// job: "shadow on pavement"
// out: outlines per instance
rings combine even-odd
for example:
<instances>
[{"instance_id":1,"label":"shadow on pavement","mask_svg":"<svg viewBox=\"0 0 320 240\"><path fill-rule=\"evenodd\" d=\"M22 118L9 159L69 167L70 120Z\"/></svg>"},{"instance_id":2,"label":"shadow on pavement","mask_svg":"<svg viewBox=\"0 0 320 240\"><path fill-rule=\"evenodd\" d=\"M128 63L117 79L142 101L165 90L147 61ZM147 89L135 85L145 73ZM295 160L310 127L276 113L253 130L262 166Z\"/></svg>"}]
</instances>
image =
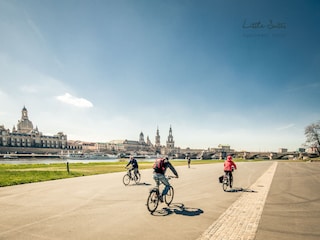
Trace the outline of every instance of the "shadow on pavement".
<instances>
[{"instance_id":1,"label":"shadow on pavement","mask_svg":"<svg viewBox=\"0 0 320 240\"><path fill-rule=\"evenodd\" d=\"M202 210L198 208L184 207L186 206L182 203L173 203L168 207L163 208L160 210L156 211L151 215L158 216L167 216L173 214L181 215L186 216L197 216L203 213L203 210Z\"/></svg>"},{"instance_id":2,"label":"shadow on pavement","mask_svg":"<svg viewBox=\"0 0 320 240\"><path fill-rule=\"evenodd\" d=\"M127 185L126 186L126 187L133 186L149 186L152 184L144 182L142 183L134 183Z\"/></svg>"},{"instance_id":3,"label":"shadow on pavement","mask_svg":"<svg viewBox=\"0 0 320 240\"><path fill-rule=\"evenodd\" d=\"M254 193L258 192L250 189L244 188L239 187L241 188L234 188L226 190L225 192L252 192Z\"/></svg>"}]
</instances>

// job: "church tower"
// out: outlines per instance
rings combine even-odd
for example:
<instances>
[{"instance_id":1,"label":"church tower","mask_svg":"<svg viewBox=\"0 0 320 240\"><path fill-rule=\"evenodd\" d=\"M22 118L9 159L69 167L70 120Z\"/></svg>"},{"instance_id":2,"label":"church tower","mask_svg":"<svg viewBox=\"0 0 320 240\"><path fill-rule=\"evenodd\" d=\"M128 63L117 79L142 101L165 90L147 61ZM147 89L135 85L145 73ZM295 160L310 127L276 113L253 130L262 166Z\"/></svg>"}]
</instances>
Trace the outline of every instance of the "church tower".
<instances>
[{"instance_id":1,"label":"church tower","mask_svg":"<svg viewBox=\"0 0 320 240\"><path fill-rule=\"evenodd\" d=\"M144 136L143 132L140 133L139 142L140 144L144 144L145 143Z\"/></svg>"},{"instance_id":2,"label":"church tower","mask_svg":"<svg viewBox=\"0 0 320 240\"><path fill-rule=\"evenodd\" d=\"M171 124L170 126L168 138L166 143L166 147L169 149L173 149L174 147L174 142L173 138Z\"/></svg>"},{"instance_id":3,"label":"church tower","mask_svg":"<svg viewBox=\"0 0 320 240\"><path fill-rule=\"evenodd\" d=\"M157 126L157 130L155 140L155 147L158 148L162 145L160 145L160 140L159 129Z\"/></svg>"},{"instance_id":4,"label":"church tower","mask_svg":"<svg viewBox=\"0 0 320 240\"><path fill-rule=\"evenodd\" d=\"M149 138L149 136L147 136L147 144L148 146L152 146L152 144Z\"/></svg>"}]
</instances>

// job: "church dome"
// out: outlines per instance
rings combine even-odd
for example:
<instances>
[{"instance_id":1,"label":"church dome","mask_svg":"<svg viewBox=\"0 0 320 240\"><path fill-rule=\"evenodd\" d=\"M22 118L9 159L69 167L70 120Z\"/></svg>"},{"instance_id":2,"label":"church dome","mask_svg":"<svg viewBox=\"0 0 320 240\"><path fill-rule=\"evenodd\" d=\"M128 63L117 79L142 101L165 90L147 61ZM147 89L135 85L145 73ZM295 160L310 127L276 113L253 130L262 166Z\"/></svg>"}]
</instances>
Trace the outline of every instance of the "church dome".
<instances>
[{"instance_id":1,"label":"church dome","mask_svg":"<svg viewBox=\"0 0 320 240\"><path fill-rule=\"evenodd\" d=\"M26 108L24 107L23 106L22 112L22 116L20 122L19 120L17 126L18 132L23 133L29 133L33 130L33 126L32 122L28 119L28 112Z\"/></svg>"},{"instance_id":2,"label":"church dome","mask_svg":"<svg viewBox=\"0 0 320 240\"><path fill-rule=\"evenodd\" d=\"M28 133L32 131L33 129L33 125L31 121L27 119L24 119L20 121L19 122L17 125L18 131L22 133Z\"/></svg>"}]
</instances>

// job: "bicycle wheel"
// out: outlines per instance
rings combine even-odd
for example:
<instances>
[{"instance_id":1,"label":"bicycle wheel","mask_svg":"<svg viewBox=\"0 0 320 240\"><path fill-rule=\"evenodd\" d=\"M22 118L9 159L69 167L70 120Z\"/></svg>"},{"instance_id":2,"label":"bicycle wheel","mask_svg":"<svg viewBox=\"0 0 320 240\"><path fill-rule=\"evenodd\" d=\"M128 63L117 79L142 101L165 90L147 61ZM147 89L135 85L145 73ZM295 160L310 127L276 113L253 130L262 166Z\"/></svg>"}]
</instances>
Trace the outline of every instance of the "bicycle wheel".
<instances>
[{"instance_id":1,"label":"bicycle wheel","mask_svg":"<svg viewBox=\"0 0 320 240\"><path fill-rule=\"evenodd\" d=\"M224 182L223 181L222 187L224 191L226 191L228 187L228 183Z\"/></svg>"},{"instance_id":2,"label":"bicycle wheel","mask_svg":"<svg viewBox=\"0 0 320 240\"><path fill-rule=\"evenodd\" d=\"M147 207L150 213L152 213L157 209L159 202L159 197L158 197L159 195L158 190L154 189L152 190L151 190L147 200Z\"/></svg>"},{"instance_id":3,"label":"bicycle wheel","mask_svg":"<svg viewBox=\"0 0 320 240\"><path fill-rule=\"evenodd\" d=\"M165 203L169 206L173 200L174 194L174 190L172 186L170 186L170 188L166 195L164 197Z\"/></svg>"},{"instance_id":4,"label":"bicycle wheel","mask_svg":"<svg viewBox=\"0 0 320 240\"><path fill-rule=\"evenodd\" d=\"M141 179L141 177L140 172L139 174L138 172L136 176L134 176L134 180L137 185L140 181Z\"/></svg>"},{"instance_id":5,"label":"bicycle wheel","mask_svg":"<svg viewBox=\"0 0 320 240\"><path fill-rule=\"evenodd\" d=\"M123 178L123 181L124 185L128 185L130 182L130 176L127 174L125 174Z\"/></svg>"}]
</instances>

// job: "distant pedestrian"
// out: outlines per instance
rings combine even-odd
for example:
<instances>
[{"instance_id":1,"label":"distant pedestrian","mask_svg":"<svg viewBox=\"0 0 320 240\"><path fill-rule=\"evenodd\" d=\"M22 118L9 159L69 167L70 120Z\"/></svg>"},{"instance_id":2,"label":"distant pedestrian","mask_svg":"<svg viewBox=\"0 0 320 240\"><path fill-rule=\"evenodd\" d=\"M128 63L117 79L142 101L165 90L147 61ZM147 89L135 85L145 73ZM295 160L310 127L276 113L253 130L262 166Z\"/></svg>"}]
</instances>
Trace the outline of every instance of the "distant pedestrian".
<instances>
[{"instance_id":1,"label":"distant pedestrian","mask_svg":"<svg viewBox=\"0 0 320 240\"><path fill-rule=\"evenodd\" d=\"M188 168L190 168L191 160L190 156L188 156L187 159L188 164Z\"/></svg>"}]
</instances>

